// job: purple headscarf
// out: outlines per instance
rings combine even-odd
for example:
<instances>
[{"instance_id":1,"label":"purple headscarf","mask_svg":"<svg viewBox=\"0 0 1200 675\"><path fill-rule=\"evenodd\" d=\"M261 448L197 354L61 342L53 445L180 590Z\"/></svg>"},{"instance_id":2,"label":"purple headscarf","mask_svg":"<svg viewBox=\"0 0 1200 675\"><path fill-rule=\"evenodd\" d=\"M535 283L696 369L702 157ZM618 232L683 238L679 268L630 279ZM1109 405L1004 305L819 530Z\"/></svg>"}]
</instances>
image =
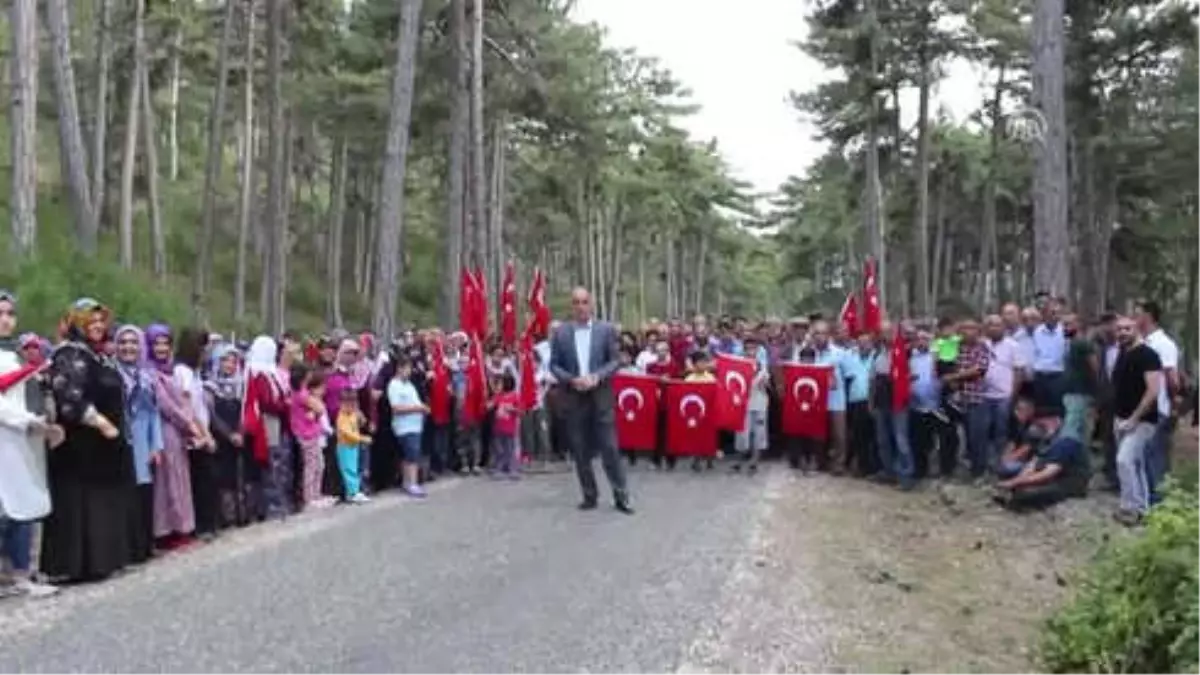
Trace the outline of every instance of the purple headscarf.
<instances>
[{"instance_id":1,"label":"purple headscarf","mask_svg":"<svg viewBox=\"0 0 1200 675\"><path fill-rule=\"evenodd\" d=\"M166 324L156 323L147 327L145 331L145 357L149 366L165 374L172 374L174 364L172 359L159 360L154 353L154 346L157 340L164 337L173 343L173 336L170 328Z\"/></svg>"}]
</instances>

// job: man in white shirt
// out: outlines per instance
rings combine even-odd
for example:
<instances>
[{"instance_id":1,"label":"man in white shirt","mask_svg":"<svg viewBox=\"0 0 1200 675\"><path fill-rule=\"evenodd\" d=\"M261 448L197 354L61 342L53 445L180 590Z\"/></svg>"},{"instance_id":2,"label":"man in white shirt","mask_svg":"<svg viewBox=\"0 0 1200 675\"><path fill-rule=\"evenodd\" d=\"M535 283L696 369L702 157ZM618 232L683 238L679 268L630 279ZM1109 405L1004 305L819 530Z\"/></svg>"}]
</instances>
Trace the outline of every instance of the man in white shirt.
<instances>
[{"instance_id":1,"label":"man in white shirt","mask_svg":"<svg viewBox=\"0 0 1200 675\"><path fill-rule=\"evenodd\" d=\"M1173 414L1180 404L1177 398L1180 391L1180 384L1178 368L1179 352L1177 345L1160 326L1161 309L1157 302L1144 300L1136 304L1134 316L1145 344L1157 353L1162 367L1162 372L1157 401L1158 420L1153 438L1147 448L1146 466L1148 486L1151 493L1151 503L1157 503L1162 497L1158 489L1170 468L1170 448L1175 419Z\"/></svg>"}]
</instances>

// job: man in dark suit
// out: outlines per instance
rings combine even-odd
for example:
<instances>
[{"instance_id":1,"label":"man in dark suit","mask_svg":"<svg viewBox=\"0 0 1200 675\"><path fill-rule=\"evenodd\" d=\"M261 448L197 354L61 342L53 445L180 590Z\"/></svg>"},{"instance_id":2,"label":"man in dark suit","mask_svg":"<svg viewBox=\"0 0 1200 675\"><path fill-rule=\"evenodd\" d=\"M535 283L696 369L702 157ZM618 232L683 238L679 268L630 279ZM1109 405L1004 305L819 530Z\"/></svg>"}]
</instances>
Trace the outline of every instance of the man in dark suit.
<instances>
[{"instance_id":1,"label":"man in dark suit","mask_svg":"<svg viewBox=\"0 0 1200 675\"><path fill-rule=\"evenodd\" d=\"M593 320L591 296L587 289L577 288L572 292L572 320L561 325L553 336L551 343L550 371L561 387L563 411L578 479L583 493L582 511L597 508L598 488L592 461L598 454L613 492L616 509L627 514L633 514L627 490L624 466L616 446L614 422L614 407L610 379L619 366L617 333L611 324Z\"/></svg>"}]
</instances>

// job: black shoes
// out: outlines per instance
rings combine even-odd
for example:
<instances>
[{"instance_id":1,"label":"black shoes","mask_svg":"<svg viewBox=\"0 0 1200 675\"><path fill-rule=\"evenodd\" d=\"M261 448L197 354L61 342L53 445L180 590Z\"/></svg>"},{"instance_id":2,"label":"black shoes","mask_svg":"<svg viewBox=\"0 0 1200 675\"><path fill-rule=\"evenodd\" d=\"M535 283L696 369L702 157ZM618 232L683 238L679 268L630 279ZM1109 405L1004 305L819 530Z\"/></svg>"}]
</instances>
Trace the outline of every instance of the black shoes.
<instances>
[{"instance_id":1,"label":"black shoes","mask_svg":"<svg viewBox=\"0 0 1200 675\"><path fill-rule=\"evenodd\" d=\"M619 496L614 498L614 507L619 512L628 515L633 515L635 511L630 504L627 497ZM590 511L598 508L598 499L586 498L576 507L581 511Z\"/></svg>"}]
</instances>

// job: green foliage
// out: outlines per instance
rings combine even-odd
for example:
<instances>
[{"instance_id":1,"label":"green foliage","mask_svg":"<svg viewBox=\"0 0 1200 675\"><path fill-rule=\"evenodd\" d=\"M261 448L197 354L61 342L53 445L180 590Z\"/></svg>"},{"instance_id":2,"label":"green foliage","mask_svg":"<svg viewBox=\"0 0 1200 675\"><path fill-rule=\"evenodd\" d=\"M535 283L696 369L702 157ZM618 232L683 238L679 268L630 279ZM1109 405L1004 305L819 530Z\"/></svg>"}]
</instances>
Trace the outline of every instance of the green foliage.
<instances>
[{"instance_id":1,"label":"green foliage","mask_svg":"<svg viewBox=\"0 0 1200 675\"><path fill-rule=\"evenodd\" d=\"M1175 484L1164 501L1149 514L1143 534L1115 544L1103 552L1082 577L1082 584L1072 600L1049 620L1040 656L1044 667L1051 672L1150 673L1195 673L1200 665L1197 648L1200 637L1200 569L1197 564L1198 548L1198 517L1196 485L1188 487Z\"/></svg>"}]
</instances>

